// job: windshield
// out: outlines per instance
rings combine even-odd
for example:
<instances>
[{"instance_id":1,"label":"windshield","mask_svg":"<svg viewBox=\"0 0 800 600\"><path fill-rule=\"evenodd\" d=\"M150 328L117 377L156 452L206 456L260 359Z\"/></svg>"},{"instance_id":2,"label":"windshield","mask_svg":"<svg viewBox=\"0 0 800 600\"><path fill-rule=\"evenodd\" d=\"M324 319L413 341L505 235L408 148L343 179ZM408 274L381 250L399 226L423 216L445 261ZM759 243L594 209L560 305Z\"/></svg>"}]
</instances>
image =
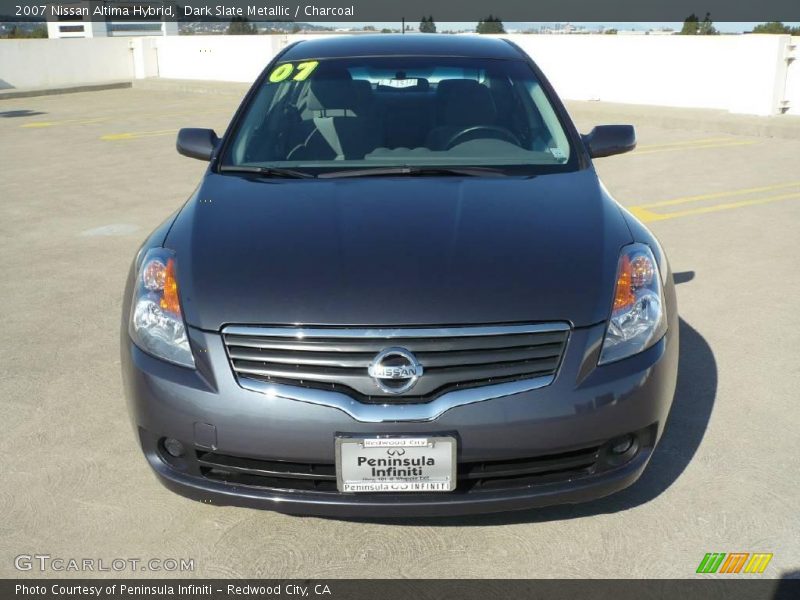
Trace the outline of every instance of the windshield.
<instances>
[{"instance_id":1,"label":"windshield","mask_svg":"<svg viewBox=\"0 0 800 600\"><path fill-rule=\"evenodd\" d=\"M354 168L421 167L492 167L532 173L562 171L574 164L569 139L533 70L525 61L447 57L409 57L399 56L312 60L279 63L272 67L235 128L222 161L222 167L286 168L316 172Z\"/></svg>"}]
</instances>

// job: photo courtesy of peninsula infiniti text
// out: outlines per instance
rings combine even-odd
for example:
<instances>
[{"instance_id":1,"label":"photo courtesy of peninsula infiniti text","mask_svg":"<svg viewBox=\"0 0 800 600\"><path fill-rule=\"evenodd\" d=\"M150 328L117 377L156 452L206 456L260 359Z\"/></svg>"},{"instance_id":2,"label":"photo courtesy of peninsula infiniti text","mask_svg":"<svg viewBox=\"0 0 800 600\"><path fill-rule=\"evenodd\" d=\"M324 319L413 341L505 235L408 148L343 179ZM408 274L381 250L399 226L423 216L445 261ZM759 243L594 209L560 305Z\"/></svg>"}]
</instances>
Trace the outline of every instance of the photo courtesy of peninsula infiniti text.
<instances>
[{"instance_id":1,"label":"photo courtesy of peninsula infiniti text","mask_svg":"<svg viewBox=\"0 0 800 600\"><path fill-rule=\"evenodd\" d=\"M309 39L284 48L258 77L221 137L210 129L181 129L176 142L179 154L209 162L200 184L185 204L150 235L134 258L124 294L121 335L122 369L130 416L144 455L160 481L176 493L211 504L257 507L298 514L350 517L439 516L506 511L591 500L622 490L640 478L664 429L675 390L678 360L678 312L668 259L654 236L608 194L591 160L634 149L636 141L631 125L601 125L579 135L559 98L531 58L509 41L473 36L383 35Z\"/></svg>"}]
</instances>

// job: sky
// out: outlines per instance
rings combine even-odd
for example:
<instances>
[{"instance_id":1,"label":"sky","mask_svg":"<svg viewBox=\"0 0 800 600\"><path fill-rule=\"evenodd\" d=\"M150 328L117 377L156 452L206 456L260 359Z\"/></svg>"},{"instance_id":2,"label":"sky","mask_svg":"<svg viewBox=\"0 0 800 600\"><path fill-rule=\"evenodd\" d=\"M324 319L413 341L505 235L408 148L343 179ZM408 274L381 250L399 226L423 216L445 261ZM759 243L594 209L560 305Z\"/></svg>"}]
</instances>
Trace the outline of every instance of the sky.
<instances>
[{"instance_id":1,"label":"sky","mask_svg":"<svg viewBox=\"0 0 800 600\"><path fill-rule=\"evenodd\" d=\"M628 30L643 30L669 28L680 30L683 23L648 23L576 22L571 25L584 26L590 29L596 29L600 27ZM400 22L366 22L362 23L342 22L314 22L315 25L337 28L346 28L361 27L365 25L370 25L378 29L386 28L393 29L400 29ZM758 22L747 23L731 22L714 22L714 28L723 33L740 33L751 30ZM476 22L437 22L437 29L442 30L474 30ZM555 23L546 23L530 22L520 23L510 22L504 24L507 30L513 29L518 30L536 29L544 25L551 25ZM419 23L408 20L406 24L416 27ZM800 22L795 23L785 23L791 26L800 26Z\"/></svg>"}]
</instances>

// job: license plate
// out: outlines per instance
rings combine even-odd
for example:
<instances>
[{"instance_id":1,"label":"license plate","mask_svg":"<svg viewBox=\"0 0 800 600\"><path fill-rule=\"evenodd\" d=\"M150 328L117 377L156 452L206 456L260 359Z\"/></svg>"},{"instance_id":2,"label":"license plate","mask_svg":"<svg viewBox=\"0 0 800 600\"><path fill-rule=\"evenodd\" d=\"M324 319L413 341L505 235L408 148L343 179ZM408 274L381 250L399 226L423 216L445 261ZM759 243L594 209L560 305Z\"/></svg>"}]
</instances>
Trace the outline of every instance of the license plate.
<instances>
[{"instance_id":1,"label":"license plate","mask_svg":"<svg viewBox=\"0 0 800 600\"><path fill-rule=\"evenodd\" d=\"M338 490L343 492L446 492L454 490L456 486L456 439L451 437L386 437L382 438L336 437L336 465Z\"/></svg>"}]
</instances>

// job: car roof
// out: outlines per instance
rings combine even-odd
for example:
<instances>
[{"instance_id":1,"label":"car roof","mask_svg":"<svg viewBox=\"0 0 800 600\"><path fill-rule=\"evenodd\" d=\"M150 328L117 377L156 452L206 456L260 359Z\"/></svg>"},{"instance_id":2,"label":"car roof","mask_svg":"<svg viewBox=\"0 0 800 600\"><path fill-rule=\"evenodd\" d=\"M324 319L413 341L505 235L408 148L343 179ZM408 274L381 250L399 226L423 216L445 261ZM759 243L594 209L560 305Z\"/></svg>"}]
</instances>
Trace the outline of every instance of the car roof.
<instances>
[{"instance_id":1,"label":"car roof","mask_svg":"<svg viewBox=\"0 0 800 600\"><path fill-rule=\"evenodd\" d=\"M292 46L279 58L283 61L364 56L450 56L485 58L518 59L523 57L517 48L504 40L475 35L419 34L361 34L326 37L304 40Z\"/></svg>"}]
</instances>

